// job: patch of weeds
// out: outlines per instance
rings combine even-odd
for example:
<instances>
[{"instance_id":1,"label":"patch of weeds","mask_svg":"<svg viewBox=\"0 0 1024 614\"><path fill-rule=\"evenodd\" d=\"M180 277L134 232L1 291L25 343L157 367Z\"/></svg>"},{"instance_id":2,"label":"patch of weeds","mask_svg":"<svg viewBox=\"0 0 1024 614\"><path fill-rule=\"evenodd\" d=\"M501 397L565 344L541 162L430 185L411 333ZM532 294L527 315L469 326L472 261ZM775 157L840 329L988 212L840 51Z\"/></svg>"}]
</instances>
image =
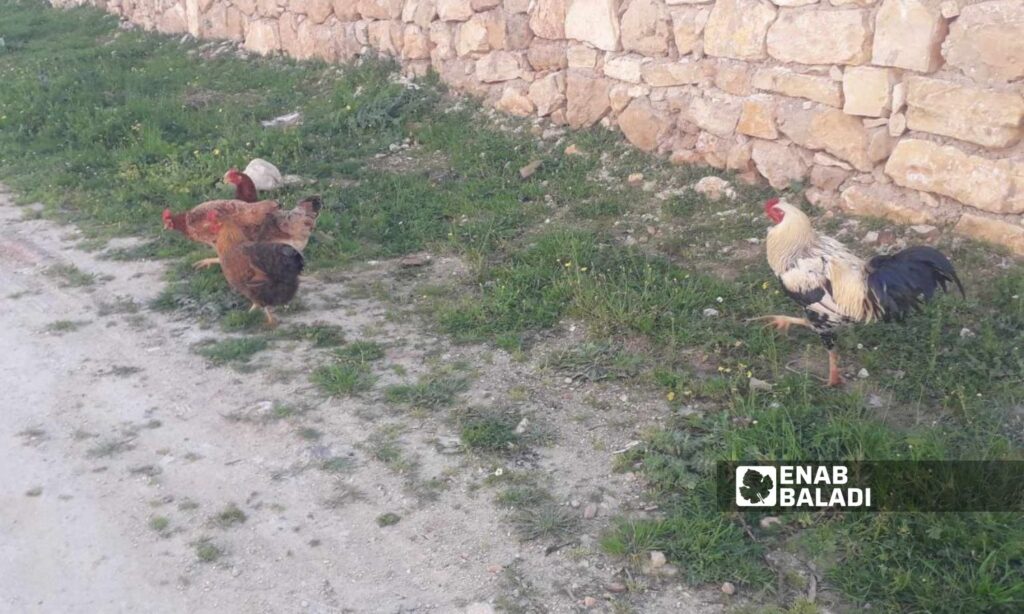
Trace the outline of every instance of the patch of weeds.
<instances>
[{"instance_id":1,"label":"patch of weeds","mask_svg":"<svg viewBox=\"0 0 1024 614\"><path fill-rule=\"evenodd\" d=\"M244 523L247 519L246 514L233 503L230 503L222 510L215 515L213 519L216 525L222 528L229 528Z\"/></svg>"},{"instance_id":2,"label":"patch of weeds","mask_svg":"<svg viewBox=\"0 0 1024 614\"><path fill-rule=\"evenodd\" d=\"M577 380L598 381L609 379L625 379L637 376L643 365L643 357L625 353L609 342L588 342L575 347L557 350L548 355L544 362L545 367L555 369Z\"/></svg>"},{"instance_id":3,"label":"patch of weeds","mask_svg":"<svg viewBox=\"0 0 1024 614\"><path fill-rule=\"evenodd\" d=\"M127 377L141 372L144 370L138 367L122 365L115 365L107 369L99 372L98 375L104 376L123 377Z\"/></svg>"},{"instance_id":4,"label":"patch of weeds","mask_svg":"<svg viewBox=\"0 0 1024 614\"><path fill-rule=\"evenodd\" d=\"M93 285L97 280L97 275L83 271L73 264L53 265L46 271L48 275L58 278L62 287L87 287Z\"/></svg>"},{"instance_id":5,"label":"patch of weeds","mask_svg":"<svg viewBox=\"0 0 1024 614\"><path fill-rule=\"evenodd\" d=\"M48 332L54 334L61 334L75 331L89 323L84 321L58 320L47 325L45 329Z\"/></svg>"},{"instance_id":6,"label":"patch of weeds","mask_svg":"<svg viewBox=\"0 0 1024 614\"><path fill-rule=\"evenodd\" d=\"M460 438L466 449L480 453L486 452L497 453L507 453L515 450L520 441L520 437L516 430L519 419L518 415L495 411L482 412L478 410L470 412L459 420L460 424Z\"/></svg>"},{"instance_id":7,"label":"patch of weeds","mask_svg":"<svg viewBox=\"0 0 1024 614\"><path fill-rule=\"evenodd\" d=\"M202 342L194 346L194 351L217 365L222 365L230 363L246 363L257 353L264 350L268 347L268 341L260 337L244 337L240 338L233 338L220 341L210 341Z\"/></svg>"},{"instance_id":8,"label":"patch of weeds","mask_svg":"<svg viewBox=\"0 0 1024 614\"><path fill-rule=\"evenodd\" d=\"M502 506L517 509L535 508L545 504L553 503L554 499L548 490L533 482L525 482L510 485L497 495L495 502Z\"/></svg>"},{"instance_id":9,"label":"patch of weeds","mask_svg":"<svg viewBox=\"0 0 1024 614\"><path fill-rule=\"evenodd\" d=\"M179 310L188 315L210 320L214 320L232 312L243 311L250 306L247 300L230 289L219 269L195 271L185 262L167 273L168 284L160 294L152 301L151 306L154 310L166 312Z\"/></svg>"},{"instance_id":10,"label":"patch of weeds","mask_svg":"<svg viewBox=\"0 0 1024 614\"><path fill-rule=\"evenodd\" d=\"M351 457L335 456L323 461L320 465L320 469L329 473L347 473L352 471L356 465L355 461Z\"/></svg>"},{"instance_id":11,"label":"patch of weeds","mask_svg":"<svg viewBox=\"0 0 1024 614\"><path fill-rule=\"evenodd\" d=\"M277 332L277 337L310 342L314 348L324 348L340 346L344 343L344 335L342 327L321 322L317 322L309 325L293 325L282 329Z\"/></svg>"},{"instance_id":12,"label":"patch of weeds","mask_svg":"<svg viewBox=\"0 0 1024 614\"><path fill-rule=\"evenodd\" d=\"M335 364L322 366L316 369L310 379L326 393L333 396L357 394L371 389L378 379L372 372L371 363L383 357L383 350L376 342L360 341L348 344L334 351L338 359Z\"/></svg>"},{"instance_id":13,"label":"patch of weeds","mask_svg":"<svg viewBox=\"0 0 1024 614\"><path fill-rule=\"evenodd\" d=\"M524 541L541 540L563 540L575 535L579 528L579 519L575 513L563 506L553 502L543 502L536 506L524 507L513 512L511 519L512 524L520 538Z\"/></svg>"},{"instance_id":14,"label":"patch of weeds","mask_svg":"<svg viewBox=\"0 0 1024 614\"><path fill-rule=\"evenodd\" d=\"M414 409L435 410L452 405L458 395L469 389L469 379L465 377L446 375L432 375L423 376L416 384L396 385L388 387L386 391L386 397L390 402L407 404Z\"/></svg>"},{"instance_id":15,"label":"patch of weeds","mask_svg":"<svg viewBox=\"0 0 1024 614\"><path fill-rule=\"evenodd\" d=\"M398 523L401 519L399 515L392 512L388 512L381 515L376 518L376 522L381 528L394 525Z\"/></svg>"},{"instance_id":16,"label":"patch of weeds","mask_svg":"<svg viewBox=\"0 0 1024 614\"><path fill-rule=\"evenodd\" d=\"M140 475L153 478L162 473L162 469L158 466L150 464L138 465L127 468L130 475Z\"/></svg>"},{"instance_id":17,"label":"patch of weeds","mask_svg":"<svg viewBox=\"0 0 1024 614\"><path fill-rule=\"evenodd\" d=\"M272 407L271 412L271 417L278 420L285 419L303 414L309 411L309 407L292 405L279 402L275 402Z\"/></svg>"},{"instance_id":18,"label":"patch of weeds","mask_svg":"<svg viewBox=\"0 0 1024 614\"><path fill-rule=\"evenodd\" d=\"M170 525L170 519L164 516L154 516L148 523L149 528L162 535L166 533Z\"/></svg>"},{"instance_id":19,"label":"patch of weeds","mask_svg":"<svg viewBox=\"0 0 1024 614\"><path fill-rule=\"evenodd\" d=\"M495 606L497 610L511 614L530 614L547 611L547 605L534 585L528 579L520 566L518 559L503 569L500 578L500 593L495 600Z\"/></svg>"},{"instance_id":20,"label":"patch of weeds","mask_svg":"<svg viewBox=\"0 0 1024 614\"><path fill-rule=\"evenodd\" d=\"M323 437L323 433L317 429L310 427L302 427L295 432L301 438L308 441L316 441Z\"/></svg>"},{"instance_id":21,"label":"patch of weeds","mask_svg":"<svg viewBox=\"0 0 1024 614\"><path fill-rule=\"evenodd\" d=\"M201 562L206 563L211 563L216 561L224 555L224 551L220 547L215 544L208 538L203 537L199 539L194 545L197 559Z\"/></svg>"},{"instance_id":22,"label":"patch of weeds","mask_svg":"<svg viewBox=\"0 0 1024 614\"><path fill-rule=\"evenodd\" d=\"M373 341L365 340L360 340L349 343L335 351L335 354L344 361L350 361L362 363L373 362L382 359L385 355L384 348L379 344Z\"/></svg>"},{"instance_id":23,"label":"patch of weeds","mask_svg":"<svg viewBox=\"0 0 1024 614\"><path fill-rule=\"evenodd\" d=\"M257 330L263 327L265 323L265 316L262 311L240 310L232 310L224 314L220 321L222 329L226 332L245 332Z\"/></svg>"},{"instance_id":24,"label":"patch of weeds","mask_svg":"<svg viewBox=\"0 0 1024 614\"><path fill-rule=\"evenodd\" d=\"M105 301L100 303L97 309L98 316L103 317L116 314L134 314L138 312L140 308L139 304L134 301L131 297L124 296L120 296L110 303Z\"/></svg>"},{"instance_id":25,"label":"patch of weeds","mask_svg":"<svg viewBox=\"0 0 1024 614\"><path fill-rule=\"evenodd\" d=\"M311 376L311 381L315 384L325 393L332 396L349 396L371 389L376 381L376 377L365 363L359 362L342 362L337 364L318 367Z\"/></svg>"},{"instance_id":26,"label":"patch of weeds","mask_svg":"<svg viewBox=\"0 0 1024 614\"><path fill-rule=\"evenodd\" d=\"M134 447L130 440L116 440L110 439L99 443L88 450L85 455L89 458L104 458L116 456L122 453L133 449Z\"/></svg>"},{"instance_id":27,"label":"patch of weeds","mask_svg":"<svg viewBox=\"0 0 1024 614\"><path fill-rule=\"evenodd\" d=\"M334 485L330 496L322 502L325 508L332 509L339 509L353 502L365 500L365 494L355 486L346 482L338 481Z\"/></svg>"},{"instance_id":28,"label":"patch of weeds","mask_svg":"<svg viewBox=\"0 0 1024 614\"><path fill-rule=\"evenodd\" d=\"M417 466L415 461L405 456L399 441L402 430L401 425L391 425L381 428L375 432L361 444L362 446L372 458L382 463L396 473L410 474L415 471Z\"/></svg>"}]
</instances>

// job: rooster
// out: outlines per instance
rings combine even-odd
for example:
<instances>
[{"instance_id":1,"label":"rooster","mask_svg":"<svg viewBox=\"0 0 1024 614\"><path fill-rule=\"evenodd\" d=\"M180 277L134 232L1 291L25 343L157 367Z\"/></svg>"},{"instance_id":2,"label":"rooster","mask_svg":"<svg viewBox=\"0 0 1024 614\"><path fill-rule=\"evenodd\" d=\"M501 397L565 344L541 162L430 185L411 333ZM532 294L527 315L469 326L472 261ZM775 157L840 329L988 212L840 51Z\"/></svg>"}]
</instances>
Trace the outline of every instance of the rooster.
<instances>
[{"instance_id":1,"label":"rooster","mask_svg":"<svg viewBox=\"0 0 1024 614\"><path fill-rule=\"evenodd\" d=\"M245 231L235 218L229 216L222 218L216 210L207 213L208 228L217 235L215 245L224 276L231 288L248 298L252 303L251 311L261 307L264 311L269 326L278 324L271 308L288 303L296 294L299 284L299 276L305 266L302 254L292 246L284 243L256 242L249 239Z\"/></svg>"},{"instance_id":2,"label":"rooster","mask_svg":"<svg viewBox=\"0 0 1024 614\"><path fill-rule=\"evenodd\" d=\"M255 242L285 243L300 252L305 249L322 207L320 196L312 196L302 200L290 211L282 211L276 201L267 200L254 202L244 202L240 200L215 200L202 203L189 211L175 214L168 209L163 212L164 229L179 231L193 241L215 246L217 233L211 230L209 212L215 212L220 220L232 219L249 239ZM196 269L219 263L218 258L206 258L195 263Z\"/></svg>"},{"instance_id":3,"label":"rooster","mask_svg":"<svg viewBox=\"0 0 1024 614\"><path fill-rule=\"evenodd\" d=\"M775 225L767 232L767 259L770 267L780 281L786 294L805 310L805 318L777 315L756 318L784 333L792 326L808 327L819 335L829 354L828 386L843 385L835 343L835 329L844 325L877 321L901 320L907 313L919 311L922 302L931 299L938 287L947 292L947 285L954 282L963 297L963 287L949 259L937 250L927 246L913 246L890 255L878 255L866 263L833 238L815 233L808 217L797 207L776 198L767 201L763 207L767 216Z\"/></svg>"}]
</instances>

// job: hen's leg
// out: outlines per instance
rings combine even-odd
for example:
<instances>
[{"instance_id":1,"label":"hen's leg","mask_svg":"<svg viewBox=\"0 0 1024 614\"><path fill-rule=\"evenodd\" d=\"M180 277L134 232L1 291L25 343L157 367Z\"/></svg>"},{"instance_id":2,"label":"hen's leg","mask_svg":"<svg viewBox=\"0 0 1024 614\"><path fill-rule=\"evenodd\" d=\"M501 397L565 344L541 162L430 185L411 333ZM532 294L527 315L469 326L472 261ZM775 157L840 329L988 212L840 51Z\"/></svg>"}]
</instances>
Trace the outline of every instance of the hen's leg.
<instances>
[{"instance_id":1,"label":"hen's leg","mask_svg":"<svg viewBox=\"0 0 1024 614\"><path fill-rule=\"evenodd\" d=\"M748 322L755 321L764 321L766 327L771 327L783 333L788 333L790 326L796 326L811 327L810 321L805 318L800 318L782 315L771 315L747 319Z\"/></svg>"},{"instance_id":2,"label":"hen's leg","mask_svg":"<svg viewBox=\"0 0 1024 614\"><path fill-rule=\"evenodd\" d=\"M833 387L841 387L845 382L838 365L838 352L834 350L829 350L829 371L828 386Z\"/></svg>"},{"instance_id":3,"label":"hen's leg","mask_svg":"<svg viewBox=\"0 0 1024 614\"><path fill-rule=\"evenodd\" d=\"M207 258L196 262L193 266L194 269L203 269L215 264L219 264L219 258Z\"/></svg>"},{"instance_id":4,"label":"hen's leg","mask_svg":"<svg viewBox=\"0 0 1024 614\"><path fill-rule=\"evenodd\" d=\"M828 386L833 387L838 387L843 385L845 381L840 372L838 361L838 353L835 347L835 334L831 331L827 330L819 333L822 340L828 351L829 361L829 367Z\"/></svg>"},{"instance_id":5,"label":"hen's leg","mask_svg":"<svg viewBox=\"0 0 1024 614\"><path fill-rule=\"evenodd\" d=\"M270 307L263 307L264 311L266 315L267 325L271 327L277 327L278 322L272 311Z\"/></svg>"},{"instance_id":6,"label":"hen's leg","mask_svg":"<svg viewBox=\"0 0 1024 614\"><path fill-rule=\"evenodd\" d=\"M255 311L255 310L259 309L259 306L255 303L253 303L248 311L249 312Z\"/></svg>"}]
</instances>

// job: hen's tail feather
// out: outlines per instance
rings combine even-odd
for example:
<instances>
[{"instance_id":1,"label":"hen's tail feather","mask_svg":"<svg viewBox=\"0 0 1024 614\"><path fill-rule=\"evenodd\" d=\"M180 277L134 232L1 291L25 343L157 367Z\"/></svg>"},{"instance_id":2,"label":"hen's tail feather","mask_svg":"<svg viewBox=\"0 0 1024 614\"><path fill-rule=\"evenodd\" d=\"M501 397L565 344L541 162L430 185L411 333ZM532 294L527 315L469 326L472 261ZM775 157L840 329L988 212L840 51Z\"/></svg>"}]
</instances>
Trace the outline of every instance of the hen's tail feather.
<instances>
[{"instance_id":1,"label":"hen's tail feather","mask_svg":"<svg viewBox=\"0 0 1024 614\"><path fill-rule=\"evenodd\" d=\"M317 218L322 208L322 198L318 195L314 195L304 199L298 203L297 208L303 210L307 215L313 219Z\"/></svg>"},{"instance_id":2,"label":"hen's tail feather","mask_svg":"<svg viewBox=\"0 0 1024 614\"><path fill-rule=\"evenodd\" d=\"M871 297L876 313L884 320L900 319L912 311L919 311L922 302L931 299L938 287L948 292L948 284L955 284L962 296L966 296L963 287L952 264L947 257L934 248L926 246L914 246L887 256L877 256L868 263L868 281Z\"/></svg>"}]
</instances>

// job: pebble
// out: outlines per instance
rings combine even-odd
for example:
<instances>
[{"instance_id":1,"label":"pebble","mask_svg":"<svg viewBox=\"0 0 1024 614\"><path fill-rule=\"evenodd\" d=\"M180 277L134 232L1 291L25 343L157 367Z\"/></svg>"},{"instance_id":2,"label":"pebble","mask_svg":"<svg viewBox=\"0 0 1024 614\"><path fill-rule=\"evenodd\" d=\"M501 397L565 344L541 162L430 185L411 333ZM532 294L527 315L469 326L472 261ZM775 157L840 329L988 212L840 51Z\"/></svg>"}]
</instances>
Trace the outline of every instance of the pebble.
<instances>
[{"instance_id":1,"label":"pebble","mask_svg":"<svg viewBox=\"0 0 1024 614\"><path fill-rule=\"evenodd\" d=\"M879 233L876 231L869 231L863 236L862 242L870 245L878 243L879 239Z\"/></svg>"},{"instance_id":2,"label":"pebble","mask_svg":"<svg viewBox=\"0 0 1024 614\"><path fill-rule=\"evenodd\" d=\"M529 418L524 417L515 428L515 433L522 435L521 434L525 433L529 425Z\"/></svg>"},{"instance_id":3,"label":"pebble","mask_svg":"<svg viewBox=\"0 0 1024 614\"><path fill-rule=\"evenodd\" d=\"M861 368L858 372L857 377L861 379L865 379L869 377L870 375L869 371L865 368Z\"/></svg>"},{"instance_id":4,"label":"pebble","mask_svg":"<svg viewBox=\"0 0 1024 614\"><path fill-rule=\"evenodd\" d=\"M666 557L664 553L659 551L651 551L650 554L651 567L656 569L662 567L666 565L667 561Z\"/></svg>"},{"instance_id":5,"label":"pebble","mask_svg":"<svg viewBox=\"0 0 1024 614\"><path fill-rule=\"evenodd\" d=\"M571 377L568 377L564 378L564 383L569 384L570 384L574 381L573 380Z\"/></svg>"},{"instance_id":6,"label":"pebble","mask_svg":"<svg viewBox=\"0 0 1024 614\"><path fill-rule=\"evenodd\" d=\"M781 520L777 517L773 516L766 516L760 520L759 524L762 529L767 529L773 526L781 524Z\"/></svg>"},{"instance_id":7,"label":"pebble","mask_svg":"<svg viewBox=\"0 0 1024 614\"><path fill-rule=\"evenodd\" d=\"M642 183L644 179L643 173L631 173L627 178L627 183L630 185L638 185Z\"/></svg>"},{"instance_id":8,"label":"pebble","mask_svg":"<svg viewBox=\"0 0 1024 614\"><path fill-rule=\"evenodd\" d=\"M727 595L732 595L736 593L736 588L734 584L730 582L724 582L721 587L721 592Z\"/></svg>"},{"instance_id":9,"label":"pebble","mask_svg":"<svg viewBox=\"0 0 1024 614\"><path fill-rule=\"evenodd\" d=\"M702 313L704 317L717 317L721 314L717 309L711 308L705 308Z\"/></svg>"},{"instance_id":10,"label":"pebble","mask_svg":"<svg viewBox=\"0 0 1024 614\"><path fill-rule=\"evenodd\" d=\"M749 380L749 386L751 390L767 391L771 391L773 388L773 384L767 382L754 377L750 377Z\"/></svg>"},{"instance_id":11,"label":"pebble","mask_svg":"<svg viewBox=\"0 0 1024 614\"><path fill-rule=\"evenodd\" d=\"M708 199L714 202L726 197L732 200L736 196L735 191L727 181L718 177L712 176L706 176L694 184L693 189L697 193L705 195Z\"/></svg>"},{"instance_id":12,"label":"pebble","mask_svg":"<svg viewBox=\"0 0 1024 614\"><path fill-rule=\"evenodd\" d=\"M591 596L588 596L583 599L583 605L587 608L591 608L597 605L598 601L597 599Z\"/></svg>"},{"instance_id":13,"label":"pebble","mask_svg":"<svg viewBox=\"0 0 1024 614\"><path fill-rule=\"evenodd\" d=\"M626 592L627 588L625 584L618 582L611 582L606 585L606 590L611 593L622 593Z\"/></svg>"},{"instance_id":14,"label":"pebble","mask_svg":"<svg viewBox=\"0 0 1024 614\"><path fill-rule=\"evenodd\" d=\"M879 408L884 405L884 401L880 396L875 394L872 394L868 396L867 402L870 407L875 408Z\"/></svg>"},{"instance_id":15,"label":"pebble","mask_svg":"<svg viewBox=\"0 0 1024 614\"><path fill-rule=\"evenodd\" d=\"M519 172L521 178L526 179L530 177L540 168L543 163L543 160L534 160L520 169Z\"/></svg>"},{"instance_id":16,"label":"pebble","mask_svg":"<svg viewBox=\"0 0 1024 614\"><path fill-rule=\"evenodd\" d=\"M970 338L975 336L975 333L968 328L965 327L960 330L959 335L962 338Z\"/></svg>"},{"instance_id":17,"label":"pebble","mask_svg":"<svg viewBox=\"0 0 1024 614\"><path fill-rule=\"evenodd\" d=\"M583 515L584 519L594 519L597 515L598 511L598 507L596 503L591 503L584 507Z\"/></svg>"},{"instance_id":18,"label":"pebble","mask_svg":"<svg viewBox=\"0 0 1024 614\"><path fill-rule=\"evenodd\" d=\"M582 155L583 153L576 144L572 144L565 148L564 153L566 155Z\"/></svg>"}]
</instances>

